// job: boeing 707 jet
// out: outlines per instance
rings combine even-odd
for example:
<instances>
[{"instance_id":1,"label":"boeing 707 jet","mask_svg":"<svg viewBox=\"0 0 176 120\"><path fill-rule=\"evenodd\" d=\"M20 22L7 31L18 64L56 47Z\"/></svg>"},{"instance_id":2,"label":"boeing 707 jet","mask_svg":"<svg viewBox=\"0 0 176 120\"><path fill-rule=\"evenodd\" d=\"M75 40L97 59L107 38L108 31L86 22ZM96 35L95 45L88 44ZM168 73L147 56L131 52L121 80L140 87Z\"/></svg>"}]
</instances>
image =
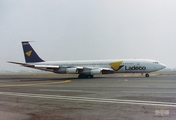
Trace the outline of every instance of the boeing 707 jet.
<instances>
[{"instance_id":1,"label":"boeing 707 jet","mask_svg":"<svg viewBox=\"0 0 176 120\"><path fill-rule=\"evenodd\" d=\"M24 54L25 59L26 63L17 62L13 62L9 61L9 63L12 63L22 65L22 66L37 69L52 72L60 74L78 74L78 77L81 78L93 78L94 75L106 74L121 73L145 73L145 77L149 77L149 73L157 71L165 68L166 66L163 64L158 62L158 61L147 59L124 59L104 60L86 60L66 61L45 61L38 56L38 55L32 47L29 42L30 41L23 41L22 43Z\"/></svg>"}]
</instances>

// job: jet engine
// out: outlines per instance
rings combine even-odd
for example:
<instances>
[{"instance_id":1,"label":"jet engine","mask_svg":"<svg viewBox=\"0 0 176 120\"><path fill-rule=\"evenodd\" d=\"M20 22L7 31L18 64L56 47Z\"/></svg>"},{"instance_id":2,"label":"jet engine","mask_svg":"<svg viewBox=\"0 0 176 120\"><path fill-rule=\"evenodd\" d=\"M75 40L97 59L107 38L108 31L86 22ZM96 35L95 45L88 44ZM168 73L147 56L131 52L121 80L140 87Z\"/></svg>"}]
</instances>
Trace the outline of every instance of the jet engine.
<instances>
[{"instance_id":1,"label":"jet engine","mask_svg":"<svg viewBox=\"0 0 176 120\"><path fill-rule=\"evenodd\" d=\"M60 68L56 70L53 71L56 73L67 74L65 73L70 74L74 74L78 73L78 72L77 68Z\"/></svg>"},{"instance_id":2,"label":"jet engine","mask_svg":"<svg viewBox=\"0 0 176 120\"><path fill-rule=\"evenodd\" d=\"M102 74L102 73L101 69L93 69L91 70L90 68L89 70L85 70L81 72L82 74L89 75L95 75Z\"/></svg>"}]
</instances>

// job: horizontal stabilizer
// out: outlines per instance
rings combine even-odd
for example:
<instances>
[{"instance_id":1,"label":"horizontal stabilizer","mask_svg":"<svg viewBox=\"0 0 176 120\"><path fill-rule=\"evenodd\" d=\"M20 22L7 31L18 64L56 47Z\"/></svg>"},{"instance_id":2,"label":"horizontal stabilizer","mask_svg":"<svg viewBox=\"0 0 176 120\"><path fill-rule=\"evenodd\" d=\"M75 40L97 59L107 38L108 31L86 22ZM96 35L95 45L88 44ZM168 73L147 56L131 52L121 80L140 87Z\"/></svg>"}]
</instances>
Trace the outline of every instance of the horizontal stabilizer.
<instances>
[{"instance_id":1,"label":"horizontal stabilizer","mask_svg":"<svg viewBox=\"0 0 176 120\"><path fill-rule=\"evenodd\" d=\"M22 63L9 61L7 62L10 63L21 65L25 67L33 67L35 66L30 64L24 63Z\"/></svg>"},{"instance_id":2,"label":"horizontal stabilizer","mask_svg":"<svg viewBox=\"0 0 176 120\"><path fill-rule=\"evenodd\" d=\"M21 65L25 67L30 67L40 69L40 68L53 69L58 69L59 67L60 66L48 65L33 65L25 63L22 63L9 61L7 62L10 63Z\"/></svg>"}]
</instances>

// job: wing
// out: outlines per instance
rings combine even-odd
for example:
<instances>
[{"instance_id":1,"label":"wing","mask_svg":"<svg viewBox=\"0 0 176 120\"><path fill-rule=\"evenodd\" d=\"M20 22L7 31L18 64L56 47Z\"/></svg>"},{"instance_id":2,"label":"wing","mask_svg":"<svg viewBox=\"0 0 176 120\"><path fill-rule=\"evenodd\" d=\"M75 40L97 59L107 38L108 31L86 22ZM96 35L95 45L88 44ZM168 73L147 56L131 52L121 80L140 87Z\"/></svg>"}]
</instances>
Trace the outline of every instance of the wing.
<instances>
[{"instance_id":1,"label":"wing","mask_svg":"<svg viewBox=\"0 0 176 120\"><path fill-rule=\"evenodd\" d=\"M51 72L64 74L67 73L73 74L80 73L78 72L84 69L83 67L76 66L78 67L61 66L55 65L47 65L43 64L43 66L40 62L40 64L30 63L32 64L27 63L23 63L17 62L8 61L8 63L11 63L20 65L26 67L37 69L46 71L50 71Z\"/></svg>"},{"instance_id":2,"label":"wing","mask_svg":"<svg viewBox=\"0 0 176 120\"><path fill-rule=\"evenodd\" d=\"M50 65L46 65L42 64L44 65L40 64L41 65L37 64L37 65L33 63L34 64L16 62L8 61L8 63L11 63L20 65L26 67L37 69L41 70L48 71L56 73L67 74L65 73L72 74L85 74L89 75L104 74L110 74L114 73L114 70L109 68L101 68L87 67L73 66L75 67L66 66Z\"/></svg>"},{"instance_id":3,"label":"wing","mask_svg":"<svg viewBox=\"0 0 176 120\"><path fill-rule=\"evenodd\" d=\"M8 63L11 63L20 65L26 67L34 68L38 69L42 68L41 69L43 68L48 69L58 69L59 67L60 66L50 65L38 65L25 63L15 62L8 61Z\"/></svg>"}]
</instances>

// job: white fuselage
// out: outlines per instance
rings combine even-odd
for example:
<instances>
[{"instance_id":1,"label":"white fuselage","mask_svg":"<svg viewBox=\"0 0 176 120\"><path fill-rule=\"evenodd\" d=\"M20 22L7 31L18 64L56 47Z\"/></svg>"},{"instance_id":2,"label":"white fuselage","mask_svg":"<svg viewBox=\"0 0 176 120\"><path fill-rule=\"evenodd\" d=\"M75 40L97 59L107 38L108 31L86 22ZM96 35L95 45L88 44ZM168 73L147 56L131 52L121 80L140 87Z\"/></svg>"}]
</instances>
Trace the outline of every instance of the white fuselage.
<instances>
[{"instance_id":1,"label":"white fuselage","mask_svg":"<svg viewBox=\"0 0 176 120\"><path fill-rule=\"evenodd\" d=\"M23 50L26 63L15 62L9 61L9 63L17 64L22 65L22 66L31 68L36 69L48 71L60 74L79 74L78 77L81 78L93 78L94 75L103 74L122 73L146 73L145 76L149 78L149 74L148 73L160 70L165 68L165 65L158 62L154 60L144 59L124 59L104 60L87 60L67 61L45 61L38 56L38 55L32 47L29 42L30 41L22 41Z\"/></svg>"},{"instance_id":2,"label":"white fuselage","mask_svg":"<svg viewBox=\"0 0 176 120\"><path fill-rule=\"evenodd\" d=\"M51 66L49 65L55 66L59 66L59 68L77 68L82 67L94 69L107 68L108 68L116 73L148 73L160 70L166 67L165 66L165 65L158 62L154 60L142 59L117 59L115 60L87 60L69 61L52 61L46 62L30 63L33 65L44 65ZM121 66L122 66L119 70L115 70L112 65L109 65L113 62L115 62L122 61L120 65ZM51 71L50 69L46 69L40 68L38 69L44 70Z\"/></svg>"}]
</instances>

